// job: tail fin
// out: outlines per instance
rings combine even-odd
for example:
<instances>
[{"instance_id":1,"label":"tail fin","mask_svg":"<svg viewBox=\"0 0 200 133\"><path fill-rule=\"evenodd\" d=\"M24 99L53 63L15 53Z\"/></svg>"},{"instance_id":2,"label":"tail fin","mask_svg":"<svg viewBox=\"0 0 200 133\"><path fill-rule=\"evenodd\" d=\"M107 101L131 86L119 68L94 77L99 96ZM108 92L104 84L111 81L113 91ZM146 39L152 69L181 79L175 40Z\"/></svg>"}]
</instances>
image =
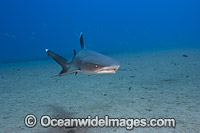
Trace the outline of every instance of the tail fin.
<instances>
[{"instance_id":1,"label":"tail fin","mask_svg":"<svg viewBox=\"0 0 200 133\"><path fill-rule=\"evenodd\" d=\"M68 61L64 58L57 54L47 49L46 50L47 54L53 58L57 63L61 65L62 69L60 73L58 74L61 75L69 70L70 66L67 65Z\"/></svg>"}]
</instances>

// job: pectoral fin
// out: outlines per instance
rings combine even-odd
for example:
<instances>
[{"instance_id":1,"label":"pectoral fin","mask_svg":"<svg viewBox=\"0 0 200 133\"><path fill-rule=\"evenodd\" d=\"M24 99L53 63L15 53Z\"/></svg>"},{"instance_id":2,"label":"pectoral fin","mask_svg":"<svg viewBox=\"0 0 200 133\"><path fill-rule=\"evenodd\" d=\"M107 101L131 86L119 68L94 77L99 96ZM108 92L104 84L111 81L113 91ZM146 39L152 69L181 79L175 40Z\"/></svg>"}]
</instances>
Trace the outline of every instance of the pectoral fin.
<instances>
[{"instance_id":1,"label":"pectoral fin","mask_svg":"<svg viewBox=\"0 0 200 133\"><path fill-rule=\"evenodd\" d=\"M80 71L79 69L75 69L75 70L68 71L64 73L53 76L54 77L61 76L69 74L76 73Z\"/></svg>"}]
</instances>

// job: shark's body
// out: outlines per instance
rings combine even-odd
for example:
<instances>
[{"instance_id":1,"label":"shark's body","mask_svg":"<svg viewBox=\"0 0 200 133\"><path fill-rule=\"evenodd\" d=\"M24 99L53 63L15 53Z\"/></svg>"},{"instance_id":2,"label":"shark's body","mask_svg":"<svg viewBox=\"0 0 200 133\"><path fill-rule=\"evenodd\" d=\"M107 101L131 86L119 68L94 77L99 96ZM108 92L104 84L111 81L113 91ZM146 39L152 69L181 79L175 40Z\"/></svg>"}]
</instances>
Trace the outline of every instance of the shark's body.
<instances>
[{"instance_id":1,"label":"shark's body","mask_svg":"<svg viewBox=\"0 0 200 133\"><path fill-rule=\"evenodd\" d=\"M70 62L66 60L66 59L55 53L47 49L46 50L46 51L57 63L61 65L63 69L62 70L59 74L58 76L61 76L67 74L73 73L82 72L89 75L94 74L114 73L117 71L120 66L118 61L115 60L109 57L96 52L91 50L86 49L84 43L82 33L81 33L80 37L81 49L76 55L76 51L74 49L74 58ZM70 69L73 68L75 69Z\"/></svg>"}]
</instances>

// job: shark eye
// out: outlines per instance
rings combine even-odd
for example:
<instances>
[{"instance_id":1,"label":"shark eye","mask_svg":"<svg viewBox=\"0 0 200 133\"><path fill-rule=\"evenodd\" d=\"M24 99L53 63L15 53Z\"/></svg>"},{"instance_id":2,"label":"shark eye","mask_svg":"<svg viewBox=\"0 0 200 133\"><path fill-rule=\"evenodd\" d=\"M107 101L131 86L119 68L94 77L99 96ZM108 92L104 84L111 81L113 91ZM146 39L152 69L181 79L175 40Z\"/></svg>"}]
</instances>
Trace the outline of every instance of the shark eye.
<instances>
[{"instance_id":1,"label":"shark eye","mask_svg":"<svg viewBox=\"0 0 200 133\"><path fill-rule=\"evenodd\" d=\"M98 66L96 63L95 65L96 69Z\"/></svg>"}]
</instances>

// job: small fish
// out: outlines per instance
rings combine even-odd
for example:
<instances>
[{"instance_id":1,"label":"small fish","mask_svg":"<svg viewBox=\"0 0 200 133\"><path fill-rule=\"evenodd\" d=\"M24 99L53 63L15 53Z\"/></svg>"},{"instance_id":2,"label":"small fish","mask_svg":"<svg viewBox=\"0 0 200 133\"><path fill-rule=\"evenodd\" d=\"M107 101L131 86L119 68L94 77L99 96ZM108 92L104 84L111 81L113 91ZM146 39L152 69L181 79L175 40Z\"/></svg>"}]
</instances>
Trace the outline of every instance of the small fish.
<instances>
[{"instance_id":1,"label":"small fish","mask_svg":"<svg viewBox=\"0 0 200 133\"><path fill-rule=\"evenodd\" d=\"M6 31L5 36L9 37L9 32L8 34Z\"/></svg>"},{"instance_id":2,"label":"small fish","mask_svg":"<svg viewBox=\"0 0 200 133\"><path fill-rule=\"evenodd\" d=\"M9 35L14 39L16 39L16 36L13 34Z\"/></svg>"},{"instance_id":3,"label":"small fish","mask_svg":"<svg viewBox=\"0 0 200 133\"><path fill-rule=\"evenodd\" d=\"M188 57L188 55L183 54L183 57Z\"/></svg>"},{"instance_id":4,"label":"small fish","mask_svg":"<svg viewBox=\"0 0 200 133\"><path fill-rule=\"evenodd\" d=\"M69 61L57 54L53 52L48 49L46 49L47 54L53 58L57 63L61 65L62 69L62 71L57 75L55 76L60 76L73 73L77 74L77 72L82 72L89 75L95 74L99 74L114 73L118 70L120 66L119 62L114 59L91 50L86 49L84 42L82 32L80 35L80 39L81 49L77 54L75 50L74 51L74 56L72 60L73 61ZM71 70L70 68L75 68Z\"/></svg>"},{"instance_id":5,"label":"small fish","mask_svg":"<svg viewBox=\"0 0 200 133\"><path fill-rule=\"evenodd\" d=\"M46 28L48 25L44 22L43 23L43 24Z\"/></svg>"},{"instance_id":6,"label":"small fish","mask_svg":"<svg viewBox=\"0 0 200 133\"><path fill-rule=\"evenodd\" d=\"M32 40L36 39L35 38L35 32L32 32L30 36L28 37Z\"/></svg>"}]
</instances>

